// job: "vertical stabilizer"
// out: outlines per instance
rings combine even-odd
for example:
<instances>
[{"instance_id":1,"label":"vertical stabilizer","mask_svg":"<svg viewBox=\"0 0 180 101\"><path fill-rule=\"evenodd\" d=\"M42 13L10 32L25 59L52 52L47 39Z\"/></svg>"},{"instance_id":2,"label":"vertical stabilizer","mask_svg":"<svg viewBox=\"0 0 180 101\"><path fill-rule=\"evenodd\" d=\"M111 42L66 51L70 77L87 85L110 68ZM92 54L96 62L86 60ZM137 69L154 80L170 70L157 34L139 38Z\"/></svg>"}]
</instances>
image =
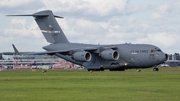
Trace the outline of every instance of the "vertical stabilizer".
<instances>
[{"instance_id":1,"label":"vertical stabilizer","mask_svg":"<svg viewBox=\"0 0 180 101\"><path fill-rule=\"evenodd\" d=\"M63 32L56 20L55 17L61 18L63 17L55 16L53 15L52 11L48 10L44 10L46 11L41 11L33 14L33 17L35 17L35 21L36 21L44 36L48 42L53 43L69 43L69 42Z\"/></svg>"},{"instance_id":2,"label":"vertical stabilizer","mask_svg":"<svg viewBox=\"0 0 180 101\"><path fill-rule=\"evenodd\" d=\"M17 49L14 45L15 44L12 44L15 54L16 55L20 55L19 51Z\"/></svg>"}]
</instances>

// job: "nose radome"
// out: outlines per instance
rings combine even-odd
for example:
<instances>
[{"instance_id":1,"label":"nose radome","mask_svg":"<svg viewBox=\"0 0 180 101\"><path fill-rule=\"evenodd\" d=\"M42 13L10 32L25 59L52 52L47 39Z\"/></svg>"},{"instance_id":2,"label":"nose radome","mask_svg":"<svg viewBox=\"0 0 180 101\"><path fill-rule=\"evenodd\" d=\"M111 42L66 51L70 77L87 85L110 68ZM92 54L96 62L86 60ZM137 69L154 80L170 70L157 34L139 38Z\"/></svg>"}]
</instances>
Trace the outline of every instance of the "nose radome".
<instances>
[{"instance_id":1,"label":"nose radome","mask_svg":"<svg viewBox=\"0 0 180 101\"><path fill-rule=\"evenodd\" d=\"M169 57L168 54L165 54L165 60L163 61L167 61Z\"/></svg>"},{"instance_id":2,"label":"nose radome","mask_svg":"<svg viewBox=\"0 0 180 101\"><path fill-rule=\"evenodd\" d=\"M161 63L165 63L166 60L167 62L168 58L168 54L164 53L163 52L160 56L160 58L159 58Z\"/></svg>"}]
</instances>

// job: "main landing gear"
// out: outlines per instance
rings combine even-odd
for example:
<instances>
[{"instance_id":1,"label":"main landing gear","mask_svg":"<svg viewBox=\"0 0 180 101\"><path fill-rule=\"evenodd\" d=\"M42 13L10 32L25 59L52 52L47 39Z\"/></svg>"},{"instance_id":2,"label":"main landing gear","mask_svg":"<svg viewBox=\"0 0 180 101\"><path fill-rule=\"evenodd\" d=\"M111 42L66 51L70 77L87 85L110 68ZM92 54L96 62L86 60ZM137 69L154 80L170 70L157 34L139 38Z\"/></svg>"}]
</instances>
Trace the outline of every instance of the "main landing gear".
<instances>
[{"instance_id":1,"label":"main landing gear","mask_svg":"<svg viewBox=\"0 0 180 101\"><path fill-rule=\"evenodd\" d=\"M156 67L152 69L154 70L152 71L158 71L160 70Z\"/></svg>"},{"instance_id":2,"label":"main landing gear","mask_svg":"<svg viewBox=\"0 0 180 101\"><path fill-rule=\"evenodd\" d=\"M88 69L88 71L92 71L90 70L95 71L104 71L104 69L102 68L98 69Z\"/></svg>"}]
</instances>

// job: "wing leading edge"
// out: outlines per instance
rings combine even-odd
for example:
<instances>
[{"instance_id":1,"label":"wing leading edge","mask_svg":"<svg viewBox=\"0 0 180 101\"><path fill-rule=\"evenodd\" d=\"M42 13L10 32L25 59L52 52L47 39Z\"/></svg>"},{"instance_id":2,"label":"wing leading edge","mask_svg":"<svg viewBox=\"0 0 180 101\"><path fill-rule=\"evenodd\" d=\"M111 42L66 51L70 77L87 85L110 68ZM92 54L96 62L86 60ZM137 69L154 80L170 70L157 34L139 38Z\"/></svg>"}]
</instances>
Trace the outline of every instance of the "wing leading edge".
<instances>
[{"instance_id":1,"label":"wing leading edge","mask_svg":"<svg viewBox=\"0 0 180 101\"><path fill-rule=\"evenodd\" d=\"M90 47L77 48L69 49L59 50L51 51L37 52L29 53L26 55L40 55L44 54L53 55L57 53L61 54L66 55L79 51L86 51L90 52L99 53L100 49L103 49L101 48L106 49L115 49L118 47L114 45L106 45L98 46L100 45L96 46Z\"/></svg>"}]
</instances>

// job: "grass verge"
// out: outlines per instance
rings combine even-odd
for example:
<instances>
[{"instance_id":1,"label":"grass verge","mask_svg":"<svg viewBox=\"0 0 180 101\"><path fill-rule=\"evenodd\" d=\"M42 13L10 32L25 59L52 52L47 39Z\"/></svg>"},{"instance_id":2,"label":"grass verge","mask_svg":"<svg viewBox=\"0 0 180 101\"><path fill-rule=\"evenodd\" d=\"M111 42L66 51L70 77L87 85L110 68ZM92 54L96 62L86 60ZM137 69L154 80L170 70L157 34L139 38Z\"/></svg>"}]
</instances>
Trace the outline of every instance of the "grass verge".
<instances>
[{"instance_id":1,"label":"grass verge","mask_svg":"<svg viewBox=\"0 0 180 101\"><path fill-rule=\"evenodd\" d=\"M0 72L0 101L61 101L93 101L91 100L98 101L117 101L121 100L126 101L145 101L143 100L150 101L180 101L180 67L175 67L173 68L159 68L160 71L156 72L151 69L153 68L146 69L142 69L141 72L136 72L136 69L128 70L121 72L111 72L107 71L101 72L93 72L92 74L86 70L49 70L43 75L41 70L37 70L35 73L30 70L9 70Z\"/></svg>"}]
</instances>

